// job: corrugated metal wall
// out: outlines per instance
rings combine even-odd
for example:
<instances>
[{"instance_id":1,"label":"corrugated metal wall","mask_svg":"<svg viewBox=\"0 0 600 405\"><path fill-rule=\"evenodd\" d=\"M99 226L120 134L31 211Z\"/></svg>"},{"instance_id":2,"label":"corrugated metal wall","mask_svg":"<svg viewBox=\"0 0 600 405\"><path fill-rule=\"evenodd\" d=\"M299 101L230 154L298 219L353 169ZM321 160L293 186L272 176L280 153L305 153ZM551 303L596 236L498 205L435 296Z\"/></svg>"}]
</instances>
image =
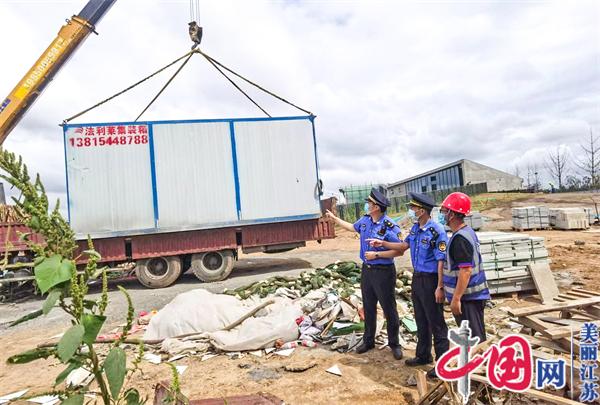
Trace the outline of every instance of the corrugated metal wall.
<instances>
[{"instance_id":1,"label":"corrugated metal wall","mask_svg":"<svg viewBox=\"0 0 600 405\"><path fill-rule=\"evenodd\" d=\"M312 124L309 120L292 120L290 121L272 121L234 122L234 129L238 163L241 204L241 220L252 220L264 218L297 216L320 213L319 198L317 194L317 179Z\"/></svg>"},{"instance_id":2,"label":"corrugated metal wall","mask_svg":"<svg viewBox=\"0 0 600 405\"><path fill-rule=\"evenodd\" d=\"M211 123L164 124L153 125L153 132L156 175L156 186L158 198L158 227L163 228L187 227L200 224L237 221L236 193L235 186L229 123L215 122Z\"/></svg>"},{"instance_id":3,"label":"corrugated metal wall","mask_svg":"<svg viewBox=\"0 0 600 405\"><path fill-rule=\"evenodd\" d=\"M320 205L317 187L318 178L313 123L310 117L290 117L286 118L182 121L65 126L65 147L70 223L81 238L90 233L93 237L103 237L210 228L315 218L320 217Z\"/></svg>"},{"instance_id":4,"label":"corrugated metal wall","mask_svg":"<svg viewBox=\"0 0 600 405\"><path fill-rule=\"evenodd\" d=\"M65 133L66 161L68 181L68 199L71 225L76 232L108 233L136 229L140 230L154 228L154 211L153 207L150 157L147 139L145 143L134 143L132 134L132 144L128 143L128 135L117 133L117 126L92 126L88 127L67 128ZM147 126L143 125L141 132L147 131ZM121 144L121 137L125 137L125 144ZM115 136L107 134L114 130ZM109 144L106 139L112 139ZM116 143L111 142L116 138Z\"/></svg>"}]
</instances>

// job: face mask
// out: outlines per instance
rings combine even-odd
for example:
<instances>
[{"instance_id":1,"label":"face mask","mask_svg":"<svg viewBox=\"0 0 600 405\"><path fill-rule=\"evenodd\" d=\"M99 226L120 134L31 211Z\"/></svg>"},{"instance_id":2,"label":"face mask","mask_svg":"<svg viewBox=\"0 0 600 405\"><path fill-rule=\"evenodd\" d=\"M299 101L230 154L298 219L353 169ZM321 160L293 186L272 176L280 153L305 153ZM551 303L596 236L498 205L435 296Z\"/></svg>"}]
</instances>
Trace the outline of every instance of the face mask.
<instances>
[{"instance_id":1,"label":"face mask","mask_svg":"<svg viewBox=\"0 0 600 405\"><path fill-rule=\"evenodd\" d=\"M445 215L444 214L440 212L439 214L438 212L438 223L442 224L440 225L445 225L447 224L447 220Z\"/></svg>"},{"instance_id":2,"label":"face mask","mask_svg":"<svg viewBox=\"0 0 600 405\"><path fill-rule=\"evenodd\" d=\"M408 211L408 217L411 221L415 222L418 218L414 210L410 209Z\"/></svg>"},{"instance_id":3,"label":"face mask","mask_svg":"<svg viewBox=\"0 0 600 405\"><path fill-rule=\"evenodd\" d=\"M365 203L364 208L364 212L367 214L369 214L369 204L367 203Z\"/></svg>"}]
</instances>

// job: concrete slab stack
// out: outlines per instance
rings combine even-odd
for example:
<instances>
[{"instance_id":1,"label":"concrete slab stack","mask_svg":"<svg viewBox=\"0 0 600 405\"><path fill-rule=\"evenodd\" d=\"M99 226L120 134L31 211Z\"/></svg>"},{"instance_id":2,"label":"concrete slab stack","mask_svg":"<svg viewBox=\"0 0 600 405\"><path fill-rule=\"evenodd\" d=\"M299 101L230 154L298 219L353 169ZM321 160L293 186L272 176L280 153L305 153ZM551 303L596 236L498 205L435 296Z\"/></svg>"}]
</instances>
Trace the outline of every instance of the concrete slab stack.
<instances>
[{"instance_id":1,"label":"concrete slab stack","mask_svg":"<svg viewBox=\"0 0 600 405\"><path fill-rule=\"evenodd\" d=\"M494 232L478 232L483 266L488 281L488 285L492 294L498 294L522 291L535 290L536 288L528 266L532 263L549 263L548 252L544 245L544 237L533 237L526 234L518 233Z\"/></svg>"},{"instance_id":2,"label":"concrete slab stack","mask_svg":"<svg viewBox=\"0 0 600 405\"><path fill-rule=\"evenodd\" d=\"M527 207L516 207L512 208L512 215L513 229L520 231L538 229L547 229L550 227L549 214L549 208L542 206L531 206Z\"/></svg>"},{"instance_id":3,"label":"concrete slab stack","mask_svg":"<svg viewBox=\"0 0 600 405\"><path fill-rule=\"evenodd\" d=\"M569 208L550 208L549 213L550 223L553 228L557 229L570 230L585 229L589 228L589 219L588 214L583 207L573 207Z\"/></svg>"}]
</instances>

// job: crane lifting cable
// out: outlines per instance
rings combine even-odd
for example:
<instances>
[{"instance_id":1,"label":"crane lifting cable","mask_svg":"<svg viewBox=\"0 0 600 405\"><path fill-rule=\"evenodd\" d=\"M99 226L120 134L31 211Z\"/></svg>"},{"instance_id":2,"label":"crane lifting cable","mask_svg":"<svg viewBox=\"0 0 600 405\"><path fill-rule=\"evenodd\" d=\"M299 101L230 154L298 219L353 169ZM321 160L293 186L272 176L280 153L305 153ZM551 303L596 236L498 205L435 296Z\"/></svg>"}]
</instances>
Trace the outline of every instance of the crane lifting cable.
<instances>
[{"instance_id":1,"label":"crane lifting cable","mask_svg":"<svg viewBox=\"0 0 600 405\"><path fill-rule=\"evenodd\" d=\"M183 62L176 71L137 117L134 121L138 121L141 117L159 97L186 65L194 54L200 54L224 77L239 91L266 115L271 118L271 115L254 100L231 78L224 72L226 71L250 84L265 93L305 113L312 116L312 112L299 106L272 92L250 80L198 49L192 49L192 50L151 74L130 86L84 110L64 120L63 125L110 101L141 84L182 60Z\"/></svg>"}]
</instances>

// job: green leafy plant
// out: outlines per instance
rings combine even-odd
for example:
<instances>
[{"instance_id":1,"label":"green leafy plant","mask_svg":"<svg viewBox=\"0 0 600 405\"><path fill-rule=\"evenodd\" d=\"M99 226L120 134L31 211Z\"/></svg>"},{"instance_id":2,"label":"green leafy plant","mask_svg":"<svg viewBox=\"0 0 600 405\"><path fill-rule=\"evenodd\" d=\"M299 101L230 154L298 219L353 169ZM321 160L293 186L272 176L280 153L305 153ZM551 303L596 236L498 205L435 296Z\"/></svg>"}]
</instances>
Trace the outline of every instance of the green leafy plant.
<instances>
[{"instance_id":1,"label":"green leafy plant","mask_svg":"<svg viewBox=\"0 0 600 405\"><path fill-rule=\"evenodd\" d=\"M77 249L74 232L60 213L58 200L54 208L50 210L47 196L39 175L32 181L25 164L12 153L0 149L0 167L4 172L0 177L20 191L20 199L13 198L16 208L28 227L34 232L43 236L45 242L41 244L32 241L29 234L23 234L22 238L35 256L34 267L35 281L40 292L46 295L42 308L15 321L11 325L15 325L49 313L57 306L71 317L71 326L63 335L58 343L47 347L40 347L12 356L6 361L10 364L21 364L44 358L55 357L67 366L56 378L52 394L60 396L65 405L82 405L85 393L90 391L90 386L57 388L76 369L83 368L92 374L98 386L104 404L118 404L137 405L145 402L136 389L127 387L125 379L138 372L143 353L143 344L139 346L138 353L131 368L127 369L127 355L122 346L133 324L134 310L130 297L126 290L120 287L128 302L127 320L120 338L115 341L106 355L102 355L95 344L97 336L106 320L105 312L108 304L107 279L106 268L98 268L99 255L94 249L92 241L88 239L88 249L75 256ZM98 300L87 299L89 281L102 278L102 293ZM86 262L82 269L77 269L77 262Z\"/></svg>"}]
</instances>

